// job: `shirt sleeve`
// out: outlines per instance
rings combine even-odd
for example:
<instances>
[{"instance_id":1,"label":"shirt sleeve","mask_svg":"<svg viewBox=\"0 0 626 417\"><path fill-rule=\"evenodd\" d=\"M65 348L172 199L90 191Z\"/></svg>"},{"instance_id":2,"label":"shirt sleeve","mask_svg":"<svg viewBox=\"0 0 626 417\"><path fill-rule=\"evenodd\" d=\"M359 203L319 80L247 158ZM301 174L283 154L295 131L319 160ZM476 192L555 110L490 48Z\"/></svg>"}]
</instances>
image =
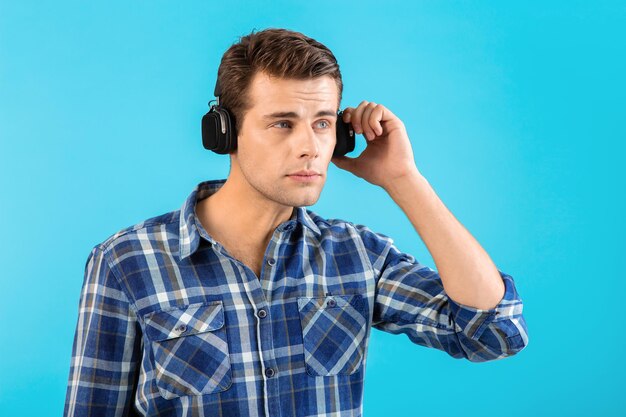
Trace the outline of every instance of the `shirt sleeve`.
<instances>
[{"instance_id":1,"label":"shirt sleeve","mask_svg":"<svg viewBox=\"0 0 626 417\"><path fill-rule=\"evenodd\" d=\"M134 393L138 358L140 354L140 346L137 334L139 330L135 312L114 274L101 247L96 245L89 254L85 267L85 274L79 302L79 314L75 333L64 412L63 416L72 417L92 415L121 416L131 416L131 406Z\"/></svg>"},{"instance_id":2,"label":"shirt sleeve","mask_svg":"<svg viewBox=\"0 0 626 417\"><path fill-rule=\"evenodd\" d=\"M413 343L441 350L458 359L464 358L475 363L499 359L513 355L522 350L528 343L527 325L522 314L523 303L516 289L513 277L497 269L505 285L505 295L493 309L480 309L458 303L447 296L438 272L420 263L411 255L400 251L393 243L393 239L383 234L373 232L365 226L358 225L376 276L376 287L372 327L393 334L406 334Z\"/></svg>"}]
</instances>

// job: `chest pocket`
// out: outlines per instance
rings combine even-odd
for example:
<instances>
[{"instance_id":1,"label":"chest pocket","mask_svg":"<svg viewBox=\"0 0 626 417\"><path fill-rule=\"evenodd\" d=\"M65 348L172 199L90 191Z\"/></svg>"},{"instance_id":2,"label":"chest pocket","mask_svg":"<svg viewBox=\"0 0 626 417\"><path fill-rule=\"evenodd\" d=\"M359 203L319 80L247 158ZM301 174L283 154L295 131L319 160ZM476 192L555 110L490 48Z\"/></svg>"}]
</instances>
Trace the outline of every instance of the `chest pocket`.
<instances>
[{"instance_id":1,"label":"chest pocket","mask_svg":"<svg viewBox=\"0 0 626 417\"><path fill-rule=\"evenodd\" d=\"M357 294L349 295L336 295L321 297L299 297L297 301L303 338L304 352L304 359L307 373L314 376L323 376L351 374L357 371L363 362L368 322L368 314L366 305L361 295Z\"/></svg>"},{"instance_id":2,"label":"chest pocket","mask_svg":"<svg viewBox=\"0 0 626 417\"><path fill-rule=\"evenodd\" d=\"M230 387L232 383L231 366L224 322L224 314L222 301L215 301L193 305L150 313L144 317L146 328L146 335L149 340L154 357L155 377L157 387L163 398L170 399L182 396L207 394L223 391Z\"/></svg>"}]
</instances>

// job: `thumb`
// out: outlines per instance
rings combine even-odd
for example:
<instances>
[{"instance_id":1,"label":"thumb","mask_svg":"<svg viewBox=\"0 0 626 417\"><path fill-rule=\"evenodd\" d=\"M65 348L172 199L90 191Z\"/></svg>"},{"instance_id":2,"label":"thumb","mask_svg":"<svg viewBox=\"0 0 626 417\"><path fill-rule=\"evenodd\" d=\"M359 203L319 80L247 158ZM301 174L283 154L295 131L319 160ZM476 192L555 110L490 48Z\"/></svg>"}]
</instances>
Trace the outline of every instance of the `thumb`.
<instances>
[{"instance_id":1,"label":"thumb","mask_svg":"<svg viewBox=\"0 0 626 417\"><path fill-rule=\"evenodd\" d=\"M354 158L345 156L342 156L338 157L334 157L331 159L331 163L332 162L341 169L354 173L354 161L358 158Z\"/></svg>"}]
</instances>

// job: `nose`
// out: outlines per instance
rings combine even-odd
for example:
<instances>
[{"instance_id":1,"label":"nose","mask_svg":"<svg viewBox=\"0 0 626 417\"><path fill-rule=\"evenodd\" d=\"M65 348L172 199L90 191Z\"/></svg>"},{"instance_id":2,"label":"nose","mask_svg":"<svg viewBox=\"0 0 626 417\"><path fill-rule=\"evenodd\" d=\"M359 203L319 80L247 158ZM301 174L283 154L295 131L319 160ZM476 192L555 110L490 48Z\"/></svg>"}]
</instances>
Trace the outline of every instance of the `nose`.
<instances>
[{"instance_id":1,"label":"nose","mask_svg":"<svg viewBox=\"0 0 626 417\"><path fill-rule=\"evenodd\" d=\"M313 127L309 126L304 126L303 131L298 136L299 140L297 142L297 149L301 156L317 157L319 153L319 140Z\"/></svg>"}]
</instances>

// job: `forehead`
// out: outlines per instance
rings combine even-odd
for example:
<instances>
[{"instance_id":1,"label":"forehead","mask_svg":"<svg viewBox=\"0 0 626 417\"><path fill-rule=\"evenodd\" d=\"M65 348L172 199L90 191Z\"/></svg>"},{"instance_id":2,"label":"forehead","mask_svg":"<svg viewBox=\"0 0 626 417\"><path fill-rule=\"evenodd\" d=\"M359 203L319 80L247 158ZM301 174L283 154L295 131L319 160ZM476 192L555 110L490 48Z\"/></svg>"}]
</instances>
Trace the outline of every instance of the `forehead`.
<instances>
[{"instance_id":1,"label":"forehead","mask_svg":"<svg viewBox=\"0 0 626 417\"><path fill-rule=\"evenodd\" d=\"M331 77L327 75L308 79L297 79L274 77L262 72L257 72L254 76L251 82L249 92L250 105L254 108L264 108L265 110L278 108L287 109L299 106L308 106L317 107L322 106L338 109L339 105L338 100L338 89L335 80Z\"/></svg>"}]
</instances>

